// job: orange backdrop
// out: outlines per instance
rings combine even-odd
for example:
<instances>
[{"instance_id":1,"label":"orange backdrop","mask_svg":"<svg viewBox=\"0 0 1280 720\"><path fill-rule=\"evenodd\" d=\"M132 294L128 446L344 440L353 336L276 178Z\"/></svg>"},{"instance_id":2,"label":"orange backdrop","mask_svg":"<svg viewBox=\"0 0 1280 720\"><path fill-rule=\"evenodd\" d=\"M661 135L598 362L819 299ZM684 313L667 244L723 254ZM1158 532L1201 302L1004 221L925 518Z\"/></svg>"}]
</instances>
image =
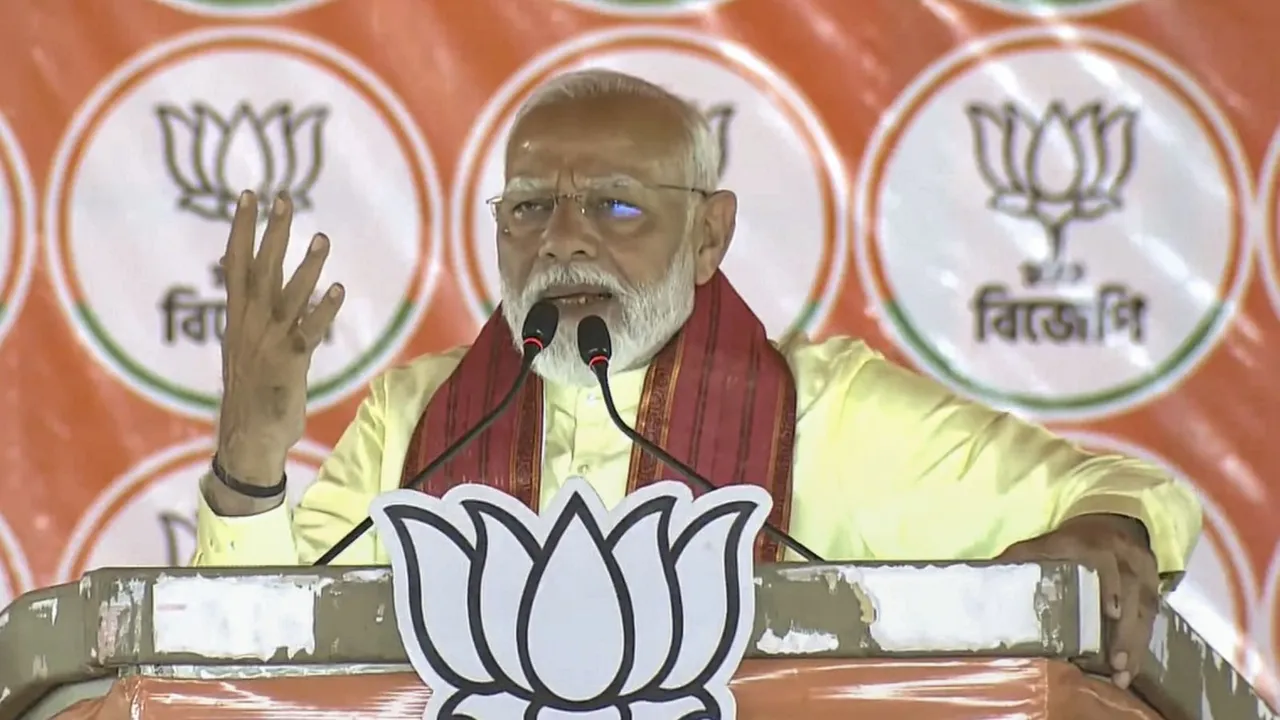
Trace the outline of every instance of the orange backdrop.
<instances>
[{"instance_id":1,"label":"orange backdrop","mask_svg":"<svg viewBox=\"0 0 1280 720\"><path fill-rule=\"evenodd\" d=\"M1241 0L747 0L644 2L617 0L284 0L253 2L182 0L0 0L0 407L0 606L24 588L65 581L96 565L180 563L191 552L195 481L207 463L218 384L221 286L215 267L239 189L289 190L300 204L296 236L324 229L336 246L324 281L343 280L350 298L313 367L313 415L290 470L296 496L347 422L372 375L402 359L468 341L492 306L497 287L487 199L501 188L500 147L513 110L538 82L561 70L597 64L643 75L687 97L705 110L725 149L724 182L742 198L738 237L726 271L774 333L855 334L965 393L1046 422L1092 447L1120 449L1162 462L1206 499L1206 533L1175 602L1220 650L1274 697L1280 641L1280 458L1268 426L1280 420L1277 217L1280 4Z\"/></svg>"}]
</instances>

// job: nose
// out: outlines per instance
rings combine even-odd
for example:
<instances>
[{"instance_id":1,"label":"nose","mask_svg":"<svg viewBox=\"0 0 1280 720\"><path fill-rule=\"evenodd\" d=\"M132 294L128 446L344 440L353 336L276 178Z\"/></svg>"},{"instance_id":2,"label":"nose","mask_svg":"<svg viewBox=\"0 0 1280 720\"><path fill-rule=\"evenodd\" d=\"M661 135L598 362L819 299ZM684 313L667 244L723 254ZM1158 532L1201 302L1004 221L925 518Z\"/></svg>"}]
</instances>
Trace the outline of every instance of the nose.
<instances>
[{"instance_id":1,"label":"nose","mask_svg":"<svg viewBox=\"0 0 1280 720\"><path fill-rule=\"evenodd\" d=\"M563 198L555 207L543 235L539 253L539 257L562 262L596 258L599 239L591 225L587 222L575 199L571 198Z\"/></svg>"}]
</instances>

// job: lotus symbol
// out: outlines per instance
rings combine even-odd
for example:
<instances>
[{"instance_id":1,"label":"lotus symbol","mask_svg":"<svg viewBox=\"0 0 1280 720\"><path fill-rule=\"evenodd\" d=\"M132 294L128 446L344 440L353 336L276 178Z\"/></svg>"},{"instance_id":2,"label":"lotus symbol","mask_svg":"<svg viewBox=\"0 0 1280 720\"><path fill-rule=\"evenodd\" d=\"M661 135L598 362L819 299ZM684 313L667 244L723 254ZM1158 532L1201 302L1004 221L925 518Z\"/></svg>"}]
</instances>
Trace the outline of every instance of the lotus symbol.
<instances>
[{"instance_id":1,"label":"lotus symbol","mask_svg":"<svg viewBox=\"0 0 1280 720\"><path fill-rule=\"evenodd\" d=\"M194 102L188 112L174 105L161 105L155 110L162 129L166 167L180 192L178 207L206 219L230 222L240 193L249 188L265 198L280 192L289 192L296 210L308 210L311 206L310 193L318 177L323 161L323 131L330 112L326 107L314 106L296 112L290 103L275 103L259 114L248 101L238 104L227 118L203 102ZM264 214L270 203L262 203Z\"/></svg>"},{"instance_id":2,"label":"lotus symbol","mask_svg":"<svg viewBox=\"0 0 1280 720\"><path fill-rule=\"evenodd\" d=\"M1065 227L1073 220L1095 220L1123 206L1121 194L1133 168L1136 109L1118 108L1104 115L1102 102L1092 102L1071 113L1063 102L1053 101L1039 120L1015 103L1005 103L998 109L978 102L968 106L967 113L972 127L974 151L980 175L993 193L988 207L1015 218L1034 220L1044 228L1050 248L1046 262L1023 264L1022 271L1028 287L1042 283L1077 282L1084 277L1083 265L1064 262Z\"/></svg>"},{"instance_id":3,"label":"lotus symbol","mask_svg":"<svg viewBox=\"0 0 1280 720\"><path fill-rule=\"evenodd\" d=\"M586 481L574 477L540 517L512 497L487 486L460 485L440 499L404 489L376 499L370 511L391 560L398 628L412 664L433 692L424 717L434 720L512 718L534 720L673 720L736 718L736 706L728 684L744 653L754 619L753 541L772 505L767 491L751 485L728 486L694 499L684 484L658 482L629 495L610 513Z\"/></svg>"},{"instance_id":4,"label":"lotus symbol","mask_svg":"<svg viewBox=\"0 0 1280 720\"><path fill-rule=\"evenodd\" d=\"M194 516L172 511L162 511L159 515L158 519L165 542L165 566L172 567L178 567L188 564L195 553L196 541L196 522Z\"/></svg>"},{"instance_id":5,"label":"lotus symbol","mask_svg":"<svg viewBox=\"0 0 1280 720\"><path fill-rule=\"evenodd\" d=\"M731 123L736 114L736 109L731 103L719 103L704 109L703 113L712 131L718 142L720 157L717 173L721 178L725 175L729 160L729 135Z\"/></svg>"}]
</instances>

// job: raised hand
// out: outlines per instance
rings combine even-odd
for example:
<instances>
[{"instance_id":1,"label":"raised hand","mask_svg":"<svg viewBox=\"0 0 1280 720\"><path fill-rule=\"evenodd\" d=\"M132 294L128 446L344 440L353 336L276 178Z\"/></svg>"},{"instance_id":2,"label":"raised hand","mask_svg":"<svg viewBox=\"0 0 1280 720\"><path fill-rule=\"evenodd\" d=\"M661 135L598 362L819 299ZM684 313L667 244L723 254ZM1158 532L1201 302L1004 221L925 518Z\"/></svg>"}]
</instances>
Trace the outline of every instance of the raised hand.
<instances>
[{"instance_id":1,"label":"raised hand","mask_svg":"<svg viewBox=\"0 0 1280 720\"><path fill-rule=\"evenodd\" d=\"M286 283L282 275L293 210L290 200L282 195L274 200L258 252L253 254L259 205L256 195L247 191L240 196L223 261L227 296L227 318L222 350L223 394L218 426L218 463L236 481L260 487L272 487L282 478L288 451L303 435L306 414L307 376L313 353L329 329L343 301L344 289L340 284L331 285L315 305L310 302L330 248L325 235L314 235L304 259ZM238 504L225 485L213 483L207 495L212 503L225 506Z\"/></svg>"}]
</instances>

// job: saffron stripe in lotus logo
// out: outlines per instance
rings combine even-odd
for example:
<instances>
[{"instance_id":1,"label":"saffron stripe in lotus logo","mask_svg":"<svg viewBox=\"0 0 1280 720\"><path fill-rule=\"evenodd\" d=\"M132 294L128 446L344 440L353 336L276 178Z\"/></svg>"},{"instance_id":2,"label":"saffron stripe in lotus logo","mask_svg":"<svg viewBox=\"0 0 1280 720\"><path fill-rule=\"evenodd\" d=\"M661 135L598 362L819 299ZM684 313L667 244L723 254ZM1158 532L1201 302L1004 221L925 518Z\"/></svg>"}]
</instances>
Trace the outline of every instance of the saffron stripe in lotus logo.
<instances>
[{"instance_id":1,"label":"saffron stripe in lotus logo","mask_svg":"<svg viewBox=\"0 0 1280 720\"><path fill-rule=\"evenodd\" d=\"M773 504L767 492L755 486L728 486L694 499L684 483L660 482L629 495L610 513L585 479L571 478L541 517L508 495L486 486L462 485L438 499L416 491L396 491L377 498L370 511L391 560L398 629L413 666L433 692L425 716L431 720L481 718L600 717L602 712L635 720L732 719L737 711L728 684L742 657L754 622L753 542Z\"/></svg>"}]
</instances>

